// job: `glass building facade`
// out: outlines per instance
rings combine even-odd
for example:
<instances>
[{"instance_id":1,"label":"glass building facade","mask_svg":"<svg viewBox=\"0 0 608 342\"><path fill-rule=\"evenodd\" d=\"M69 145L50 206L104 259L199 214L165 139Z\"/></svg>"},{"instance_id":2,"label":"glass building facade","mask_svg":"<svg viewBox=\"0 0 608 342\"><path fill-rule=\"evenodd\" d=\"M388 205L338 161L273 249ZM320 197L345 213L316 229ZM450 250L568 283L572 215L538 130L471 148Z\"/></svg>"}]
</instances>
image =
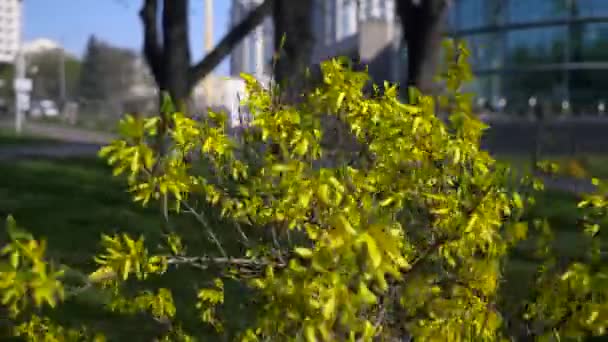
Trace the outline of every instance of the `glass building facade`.
<instances>
[{"instance_id":1,"label":"glass building facade","mask_svg":"<svg viewBox=\"0 0 608 342\"><path fill-rule=\"evenodd\" d=\"M533 97L553 106L567 108L576 113L594 113L599 103L608 101L608 0L453 0L449 13L448 25L451 36L466 40L471 51L470 59L477 78L472 89L489 104L506 104L505 110L511 112L521 112L528 109L528 100Z\"/></svg>"}]
</instances>

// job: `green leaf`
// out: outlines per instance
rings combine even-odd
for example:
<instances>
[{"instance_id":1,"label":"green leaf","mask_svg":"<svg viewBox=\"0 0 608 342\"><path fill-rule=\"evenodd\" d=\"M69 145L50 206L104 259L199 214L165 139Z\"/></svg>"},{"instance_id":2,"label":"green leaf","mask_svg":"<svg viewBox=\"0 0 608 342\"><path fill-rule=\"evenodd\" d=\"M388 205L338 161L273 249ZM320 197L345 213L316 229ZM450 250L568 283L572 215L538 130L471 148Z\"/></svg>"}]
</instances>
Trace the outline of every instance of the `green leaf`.
<instances>
[{"instance_id":1,"label":"green leaf","mask_svg":"<svg viewBox=\"0 0 608 342\"><path fill-rule=\"evenodd\" d=\"M355 235L358 233L357 232L352 226L348 220L344 215L338 215L333 218L332 222L335 227L341 231L341 232L346 233L349 235Z\"/></svg>"},{"instance_id":2,"label":"green leaf","mask_svg":"<svg viewBox=\"0 0 608 342\"><path fill-rule=\"evenodd\" d=\"M513 193L513 198L514 204L517 209L522 209L523 207L523 202L520 195L516 192Z\"/></svg>"},{"instance_id":3,"label":"green leaf","mask_svg":"<svg viewBox=\"0 0 608 342\"><path fill-rule=\"evenodd\" d=\"M329 193L330 190L329 185L325 184L320 184L322 185L319 185L317 192L320 200L325 204L331 204Z\"/></svg>"},{"instance_id":4,"label":"green leaf","mask_svg":"<svg viewBox=\"0 0 608 342\"><path fill-rule=\"evenodd\" d=\"M291 170L290 166L285 164L274 164L271 169L272 169L273 172L286 172Z\"/></svg>"},{"instance_id":5,"label":"green leaf","mask_svg":"<svg viewBox=\"0 0 608 342\"><path fill-rule=\"evenodd\" d=\"M302 138L296 145L295 149L295 153L301 156L307 153L309 145L309 143L308 139Z\"/></svg>"},{"instance_id":6,"label":"green leaf","mask_svg":"<svg viewBox=\"0 0 608 342\"><path fill-rule=\"evenodd\" d=\"M378 246L375 239L369 234L366 233L361 236L363 240L367 245L367 250L373 267L376 268L381 264L382 258L382 253L378 247Z\"/></svg>"},{"instance_id":7,"label":"green leaf","mask_svg":"<svg viewBox=\"0 0 608 342\"><path fill-rule=\"evenodd\" d=\"M322 314L325 319L328 319L332 317L335 311L336 307L336 300L335 295L332 295L325 303L323 306Z\"/></svg>"},{"instance_id":8,"label":"green leaf","mask_svg":"<svg viewBox=\"0 0 608 342\"><path fill-rule=\"evenodd\" d=\"M171 114L176 112L175 106L168 92L164 92L163 91L161 108L160 109L161 113L166 113Z\"/></svg>"},{"instance_id":9,"label":"green leaf","mask_svg":"<svg viewBox=\"0 0 608 342\"><path fill-rule=\"evenodd\" d=\"M131 261L130 259L126 259L123 266L123 272L122 276L123 280L127 280L130 272L131 270Z\"/></svg>"},{"instance_id":10,"label":"green leaf","mask_svg":"<svg viewBox=\"0 0 608 342\"><path fill-rule=\"evenodd\" d=\"M311 200L312 194L309 192L304 191L299 194L299 205L306 208L309 206Z\"/></svg>"},{"instance_id":11,"label":"green leaf","mask_svg":"<svg viewBox=\"0 0 608 342\"><path fill-rule=\"evenodd\" d=\"M395 198L393 197L389 197L380 202L380 206L385 207L389 205L394 202Z\"/></svg>"},{"instance_id":12,"label":"green leaf","mask_svg":"<svg viewBox=\"0 0 608 342\"><path fill-rule=\"evenodd\" d=\"M306 326L304 330L305 337L307 342L317 342L316 334L315 331L315 327L312 325L310 324Z\"/></svg>"},{"instance_id":13,"label":"green leaf","mask_svg":"<svg viewBox=\"0 0 608 342\"><path fill-rule=\"evenodd\" d=\"M311 249L302 247L296 247L294 250L294 252L304 258L308 258L312 257L313 253Z\"/></svg>"},{"instance_id":14,"label":"green leaf","mask_svg":"<svg viewBox=\"0 0 608 342\"><path fill-rule=\"evenodd\" d=\"M34 239L32 235L26 231L18 227L16 221L12 215L9 215L6 220L6 225L7 231L11 240L15 241L20 240L32 240Z\"/></svg>"},{"instance_id":15,"label":"green leaf","mask_svg":"<svg viewBox=\"0 0 608 342\"><path fill-rule=\"evenodd\" d=\"M417 131L422 121L422 118L418 116L417 115L414 119L412 127L412 132L414 135Z\"/></svg>"},{"instance_id":16,"label":"green leaf","mask_svg":"<svg viewBox=\"0 0 608 342\"><path fill-rule=\"evenodd\" d=\"M337 99L336 104L336 110L339 110L341 107L346 94L344 93L346 92L340 92L340 93Z\"/></svg>"},{"instance_id":17,"label":"green leaf","mask_svg":"<svg viewBox=\"0 0 608 342\"><path fill-rule=\"evenodd\" d=\"M377 298L375 294L369 290L369 289L363 282L359 282L359 289L358 294L364 303L371 305L372 304L376 304Z\"/></svg>"}]
</instances>

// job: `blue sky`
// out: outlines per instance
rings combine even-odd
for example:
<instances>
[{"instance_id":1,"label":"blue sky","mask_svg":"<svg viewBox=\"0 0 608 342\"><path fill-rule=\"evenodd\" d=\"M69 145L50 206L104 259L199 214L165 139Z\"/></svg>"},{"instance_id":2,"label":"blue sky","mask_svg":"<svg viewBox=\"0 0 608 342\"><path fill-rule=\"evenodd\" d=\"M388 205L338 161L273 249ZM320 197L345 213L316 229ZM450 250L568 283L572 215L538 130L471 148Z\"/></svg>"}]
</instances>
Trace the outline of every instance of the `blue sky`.
<instances>
[{"instance_id":1,"label":"blue sky","mask_svg":"<svg viewBox=\"0 0 608 342\"><path fill-rule=\"evenodd\" d=\"M92 34L114 45L134 49L140 52L142 43L142 30L138 12L143 0L24 0L25 17L24 22L24 33L26 42L38 38L48 38L58 42L75 55L79 56L83 54L88 38ZM193 60L197 61L203 55L204 0L190 0L191 11L190 18L190 37ZM231 1L227 0L215 0L214 5L214 37L216 44L227 31L229 8ZM228 62L226 59L215 72L222 75L228 75Z\"/></svg>"}]
</instances>

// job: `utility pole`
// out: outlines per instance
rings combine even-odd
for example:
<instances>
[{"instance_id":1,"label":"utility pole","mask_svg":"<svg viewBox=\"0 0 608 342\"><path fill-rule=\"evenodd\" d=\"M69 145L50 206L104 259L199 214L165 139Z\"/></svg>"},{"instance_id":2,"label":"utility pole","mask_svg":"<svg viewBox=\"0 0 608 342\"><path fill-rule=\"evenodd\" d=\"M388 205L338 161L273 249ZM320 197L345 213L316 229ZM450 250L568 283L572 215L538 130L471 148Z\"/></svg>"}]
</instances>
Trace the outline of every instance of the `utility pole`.
<instances>
[{"instance_id":1,"label":"utility pole","mask_svg":"<svg viewBox=\"0 0 608 342\"><path fill-rule=\"evenodd\" d=\"M27 87L24 87L22 83L25 78L26 72L25 73L26 66L25 57L22 48L20 48L17 54L15 65L15 80L14 84L15 92L15 130L17 135L20 135L22 131L24 111L27 110L24 98L27 96Z\"/></svg>"},{"instance_id":2,"label":"utility pole","mask_svg":"<svg viewBox=\"0 0 608 342\"><path fill-rule=\"evenodd\" d=\"M21 134L22 130L24 114L28 109L30 100L29 95L32 87L31 80L25 78L26 76L26 62L23 47L23 33L22 35L23 27L23 23L20 24L19 31L19 46L15 60L15 75L13 85L15 92L15 130L17 135ZM23 9L23 5L20 0L19 5L19 11L23 17L24 13Z\"/></svg>"},{"instance_id":3,"label":"utility pole","mask_svg":"<svg viewBox=\"0 0 608 342\"><path fill-rule=\"evenodd\" d=\"M204 17L204 39L203 52L204 56L210 53L213 49L213 0L202 0L205 2ZM213 86L211 83L210 74L201 81L201 85L203 90L204 97L206 97L204 100L207 105L212 105L212 98L211 94L213 90Z\"/></svg>"},{"instance_id":4,"label":"utility pole","mask_svg":"<svg viewBox=\"0 0 608 342\"><path fill-rule=\"evenodd\" d=\"M60 46L57 50L58 58L58 70L59 92L59 101L58 108L59 106L59 111L63 113L64 107L67 100L66 80L65 63L65 50L64 37L62 34L60 41Z\"/></svg>"},{"instance_id":5,"label":"utility pole","mask_svg":"<svg viewBox=\"0 0 608 342\"><path fill-rule=\"evenodd\" d=\"M58 70L59 72L59 99L60 103L59 105L62 110L66 100L66 86L65 63L65 55L64 51L61 47L59 50L58 48L59 60Z\"/></svg>"},{"instance_id":6,"label":"utility pole","mask_svg":"<svg viewBox=\"0 0 608 342\"><path fill-rule=\"evenodd\" d=\"M214 44L213 41L213 0L203 0L205 3L205 11L204 16L205 24L204 47L204 51L205 55L211 52Z\"/></svg>"}]
</instances>

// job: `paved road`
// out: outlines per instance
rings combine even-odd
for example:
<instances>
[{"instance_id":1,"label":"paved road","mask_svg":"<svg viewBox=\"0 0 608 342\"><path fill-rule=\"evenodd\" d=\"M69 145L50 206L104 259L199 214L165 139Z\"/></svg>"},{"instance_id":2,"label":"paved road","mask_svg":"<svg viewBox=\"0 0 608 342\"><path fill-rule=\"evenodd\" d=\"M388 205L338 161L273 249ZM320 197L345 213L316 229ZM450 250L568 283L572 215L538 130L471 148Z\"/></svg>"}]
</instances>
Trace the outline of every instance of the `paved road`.
<instances>
[{"instance_id":1,"label":"paved road","mask_svg":"<svg viewBox=\"0 0 608 342\"><path fill-rule=\"evenodd\" d=\"M35 136L54 139L61 141L75 143L83 143L103 145L108 143L117 137L113 134L82 129L72 127L53 124L30 122L26 122L24 125L24 133ZM0 128L10 130L14 130L14 123L7 121L0 121Z\"/></svg>"},{"instance_id":2,"label":"paved road","mask_svg":"<svg viewBox=\"0 0 608 342\"><path fill-rule=\"evenodd\" d=\"M59 144L40 146L18 146L0 147L0 161L5 161L26 158L33 158L37 157L46 158L87 157L95 157L101 145L88 143L59 143ZM590 181L564 177L555 177L539 176L544 181L546 188L565 191L573 193L588 193L593 191L595 187Z\"/></svg>"},{"instance_id":3,"label":"paved road","mask_svg":"<svg viewBox=\"0 0 608 342\"><path fill-rule=\"evenodd\" d=\"M27 122L24 129L26 133L43 137L52 138L65 142L51 145L33 146L20 146L0 147L0 161L10 160L20 158L30 158L34 157L53 158L80 157L94 157L101 146L107 144L116 137L112 134L96 132L68 127L31 122ZM548 177L541 177L544 181L547 188L560 190L577 193L593 191L595 187L589 181L563 177L556 178ZM12 128L13 123L6 121L0 121L0 128Z\"/></svg>"},{"instance_id":4,"label":"paved road","mask_svg":"<svg viewBox=\"0 0 608 342\"><path fill-rule=\"evenodd\" d=\"M578 194L583 193L590 193L595 191L596 187L589 180L564 177L556 177L558 178L542 176L540 178L542 179L547 189L554 189Z\"/></svg>"},{"instance_id":5,"label":"paved road","mask_svg":"<svg viewBox=\"0 0 608 342\"><path fill-rule=\"evenodd\" d=\"M87 143L57 143L59 144L36 146L20 146L0 147L0 161L12 160L26 158L56 158L79 157L95 157L97 153L102 145Z\"/></svg>"}]
</instances>

